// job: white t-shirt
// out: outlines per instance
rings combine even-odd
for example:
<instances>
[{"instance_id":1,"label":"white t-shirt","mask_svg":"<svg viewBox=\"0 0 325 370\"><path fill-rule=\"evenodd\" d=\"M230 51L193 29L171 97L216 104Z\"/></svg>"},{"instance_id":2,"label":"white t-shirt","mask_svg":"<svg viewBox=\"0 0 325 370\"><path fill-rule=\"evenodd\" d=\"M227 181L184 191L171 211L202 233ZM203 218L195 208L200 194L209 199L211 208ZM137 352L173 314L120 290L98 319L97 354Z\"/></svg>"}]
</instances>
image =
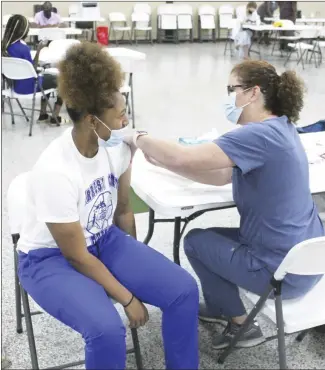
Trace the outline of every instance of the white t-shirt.
<instances>
[{"instance_id":1,"label":"white t-shirt","mask_svg":"<svg viewBox=\"0 0 325 370\"><path fill-rule=\"evenodd\" d=\"M58 247L45 223L68 223L80 221L88 246L93 245L104 232L111 226L117 203L117 194L119 177L126 171L130 164L131 156L129 147L123 143L113 148L104 148L100 147L95 157L87 158L81 155L74 144L72 137L72 129L68 128L60 137L53 141L41 155L29 175L27 183L27 204L25 209L23 225L18 244L18 249L27 254L30 250L48 247L53 249Z\"/></svg>"}]
</instances>

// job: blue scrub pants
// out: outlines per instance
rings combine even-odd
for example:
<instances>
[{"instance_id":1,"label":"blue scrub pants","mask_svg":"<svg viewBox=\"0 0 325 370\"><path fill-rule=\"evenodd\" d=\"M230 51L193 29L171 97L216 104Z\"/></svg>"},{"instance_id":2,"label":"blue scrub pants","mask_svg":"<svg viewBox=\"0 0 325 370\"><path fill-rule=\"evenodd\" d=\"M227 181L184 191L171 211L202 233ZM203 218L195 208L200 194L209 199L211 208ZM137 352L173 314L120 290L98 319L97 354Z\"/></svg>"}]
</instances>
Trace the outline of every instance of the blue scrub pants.
<instances>
[{"instance_id":1,"label":"blue scrub pants","mask_svg":"<svg viewBox=\"0 0 325 370\"><path fill-rule=\"evenodd\" d=\"M241 300L238 287L245 289L258 295L262 295L268 287L273 274L262 261L255 258L250 252L248 247L240 244L239 239L239 229L235 228L210 228L208 229L193 229L186 236L184 240L184 246L185 252L193 268L201 281L202 289L208 312L216 316L223 315L227 317L236 317L246 314L245 308ZM296 298L304 294L319 281L320 276L300 276L288 274L282 285L282 298L287 299Z\"/></svg>"},{"instance_id":2,"label":"blue scrub pants","mask_svg":"<svg viewBox=\"0 0 325 370\"><path fill-rule=\"evenodd\" d=\"M19 255L19 276L22 286L39 305L52 316L81 334L85 341L85 357L87 369L124 369L126 361L126 330L120 317L112 302L101 285L76 271L68 262L58 249L44 248ZM198 369L198 307L199 297L197 284L191 275L156 251L127 235L113 225L98 242L100 259L117 279L122 284L141 301L160 308L163 312L162 327L166 364L167 369ZM91 246L88 251L98 257L96 246Z\"/></svg>"}]
</instances>

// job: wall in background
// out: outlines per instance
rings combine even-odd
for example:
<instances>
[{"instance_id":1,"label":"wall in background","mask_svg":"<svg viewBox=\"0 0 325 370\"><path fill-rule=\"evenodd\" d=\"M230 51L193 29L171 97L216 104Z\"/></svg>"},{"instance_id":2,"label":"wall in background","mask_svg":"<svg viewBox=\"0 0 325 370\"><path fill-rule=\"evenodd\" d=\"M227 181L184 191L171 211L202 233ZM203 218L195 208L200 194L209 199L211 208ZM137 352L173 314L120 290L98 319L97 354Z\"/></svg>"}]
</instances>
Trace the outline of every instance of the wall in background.
<instances>
[{"instance_id":1,"label":"wall in background","mask_svg":"<svg viewBox=\"0 0 325 370\"><path fill-rule=\"evenodd\" d=\"M127 16L130 22L130 20L133 7L136 2L128 1L99 1L100 4L101 16L107 19L109 13L117 11L122 12ZM19 13L29 17L33 16L33 5L39 2L19 1L2 1L2 15ZM325 1L306 1L304 2L298 2L298 9L302 11L302 14L307 17L311 16L325 18ZM248 2L234 2L220 1L216 2L202 1L191 2L181 1L174 1L174 3L184 2L192 5L194 12L194 37L197 38L197 10L200 5L205 4L209 4L213 6L217 9L223 4L232 4L235 8L240 5L246 4ZM165 1L158 2L142 1L146 3L149 3L152 9L152 15L153 37L156 38L157 16L157 7L161 4L165 4ZM70 5L77 2L63 1L57 1L53 0L52 4L57 8L60 15L66 17L68 16L68 10ZM107 21L97 25L108 25ZM262 2L258 2L259 5Z\"/></svg>"}]
</instances>

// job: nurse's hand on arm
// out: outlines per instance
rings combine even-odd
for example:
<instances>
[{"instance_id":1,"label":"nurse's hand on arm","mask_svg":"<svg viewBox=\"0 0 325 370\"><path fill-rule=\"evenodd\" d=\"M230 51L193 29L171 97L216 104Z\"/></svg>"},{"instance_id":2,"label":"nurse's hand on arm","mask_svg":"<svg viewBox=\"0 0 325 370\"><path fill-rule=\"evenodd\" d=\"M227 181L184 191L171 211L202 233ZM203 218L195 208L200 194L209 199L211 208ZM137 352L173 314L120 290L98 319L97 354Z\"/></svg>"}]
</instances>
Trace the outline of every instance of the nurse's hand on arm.
<instances>
[{"instance_id":1,"label":"nurse's hand on arm","mask_svg":"<svg viewBox=\"0 0 325 370\"><path fill-rule=\"evenodd\" d=\"M231 160L217 144L213 143L208 143L191 146L184 146L180 144L153 138L147 135L138 136L134 144L133 144L129 138L125 140L131 145L135 145L142 150L149 160L154 162L154 164L169 170L189 179L203 183L213 185L224 185L231 182L232 167L235 165Z\"/></svg>"},{"instance_id":2,"label":"nurse's hand on arm","mask_svg":"<svg viewBox=\"0 0 325 370\"><path fill-rule=\"evenodd\" d=\"M80 273L94 280L104 288L108 295L125 307L125 311L129 319L131 327L138 327L144 325L148 319L147 312L142 303L126 288L117 280L102 262L88 251L82 227L79 220L78 203L77 195L78 191L75 186L66 176L58 173L48 173L37 176L38 181L33 181L33 186L35 186L38 194L36 201L37 216L41 222L45 222L49 230L65 258Z\"/></svg>"}]
</instances>

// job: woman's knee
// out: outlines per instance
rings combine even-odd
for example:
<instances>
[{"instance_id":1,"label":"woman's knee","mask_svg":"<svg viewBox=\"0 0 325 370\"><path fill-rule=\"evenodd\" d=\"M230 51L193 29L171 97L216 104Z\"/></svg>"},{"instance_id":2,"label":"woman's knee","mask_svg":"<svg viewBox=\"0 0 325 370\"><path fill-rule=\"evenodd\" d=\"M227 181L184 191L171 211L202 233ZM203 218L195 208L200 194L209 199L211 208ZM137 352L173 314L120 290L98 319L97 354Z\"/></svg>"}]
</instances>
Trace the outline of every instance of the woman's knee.
<instances>
[{"instance_id":1,"label":"woman's knee","mask_svg":"<svg viewBox=\"0 0 325 370\"><path fill-rule=\"evenodd\" d=\"M104 341L108 343L114 343L119 341L123 342L125 341L126 331L125 327L119 315L117 313L117 317L111 317L107 315L101 318L92 315L92 319L88 320L87 326L84 330L83 336L86 342L92 342L94 341L99 342Z\"/></svg>"},{"instance_id":2,"label":"woman's knee","mask_svg":"<svg viewBox=\"0 0 325 370\"><path fill-rule=\"evenodd\" d=\"M199 247L202 236L205 231L204 229L195 228L195 229L190 230L184 238L184 249L185 253L188 257L196 254L196 248Z\"/></svg>"}]
</instances>

